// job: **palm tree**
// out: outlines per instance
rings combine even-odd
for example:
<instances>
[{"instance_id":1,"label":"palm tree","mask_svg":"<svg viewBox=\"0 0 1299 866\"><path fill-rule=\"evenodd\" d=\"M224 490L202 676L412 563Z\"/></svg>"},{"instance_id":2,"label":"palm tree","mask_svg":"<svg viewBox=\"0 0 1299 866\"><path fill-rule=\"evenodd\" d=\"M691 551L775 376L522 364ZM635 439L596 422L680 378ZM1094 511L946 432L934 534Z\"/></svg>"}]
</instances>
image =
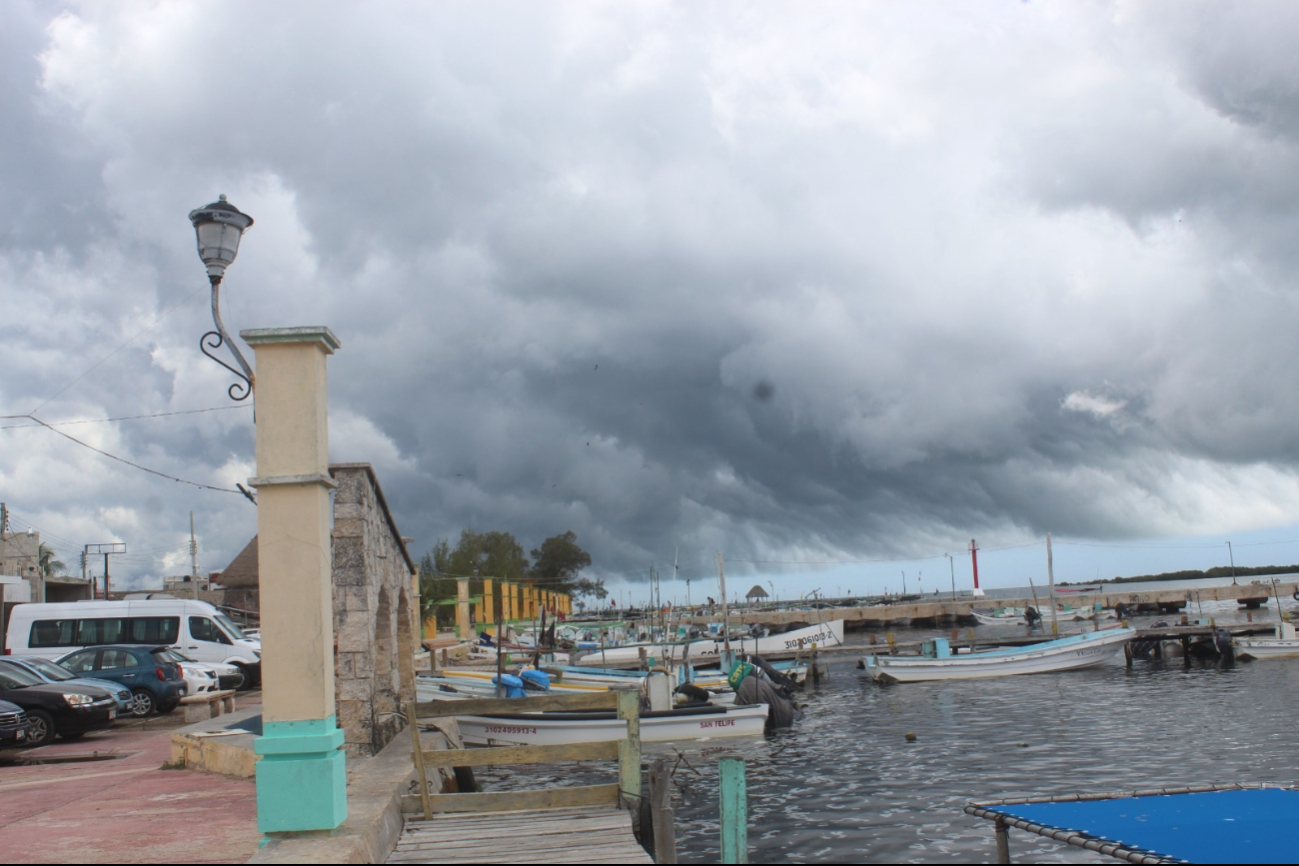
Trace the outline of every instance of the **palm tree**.
<instances>
[{"instance_id":1,"label":"palm tree","mask_svg":"<svg viewBox=\"0 0 1299 866\"><path fill-rule=\"evenodd\" d=\"M38 567L41 573L44 577L48 578L55 574L62 573L66 568L65 563L56 559L56 555L55 551L44 543L40 543L38 550Z\"/></svg>"}]
</instances>

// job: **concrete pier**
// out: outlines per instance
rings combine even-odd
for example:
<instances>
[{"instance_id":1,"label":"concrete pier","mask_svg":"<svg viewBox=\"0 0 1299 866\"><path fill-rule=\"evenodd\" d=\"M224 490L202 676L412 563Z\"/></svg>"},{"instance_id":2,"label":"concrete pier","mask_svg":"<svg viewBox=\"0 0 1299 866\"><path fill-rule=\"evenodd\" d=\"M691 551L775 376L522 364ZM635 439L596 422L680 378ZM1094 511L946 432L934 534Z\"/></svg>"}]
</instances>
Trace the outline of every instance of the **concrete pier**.
<instances>
[{"instance_id":1,"label":"concrete pier","mask_svg":"<svg viewBox=\"0 0 1299 866\"><path fill-rule=\"evenodd\" d=\"M904 603L810 609L762 610L732 609L729 618L732 623L761 624L783 628L798 624L811 624L844 618L848 627L882 627L888 624L905 624L914 620L950 621L970 616L973 609L1034 606L1040 609L1049 622L1050 595L1044 588L1036 597L1000 598L962 596L955 599L940 595L930 600L916 600ZM1193 613L1196 602L1236 601L1248 607L1275 605L1274 594L1287 602L1299 587L1299 582L1292 579L1276 585L1269 583L1243 583L1233 586L1206 586L1202 588L1130 591L1117 584L1094 593L1056 593L1055 602L1069 604L1078 609L1091 609L1096 602L1109 610L1119 603L1144 611L1175 613L1188 608ZM717 621L717 616L681 616L680 622L704 625Z\"/></svg>"}]
</instances>

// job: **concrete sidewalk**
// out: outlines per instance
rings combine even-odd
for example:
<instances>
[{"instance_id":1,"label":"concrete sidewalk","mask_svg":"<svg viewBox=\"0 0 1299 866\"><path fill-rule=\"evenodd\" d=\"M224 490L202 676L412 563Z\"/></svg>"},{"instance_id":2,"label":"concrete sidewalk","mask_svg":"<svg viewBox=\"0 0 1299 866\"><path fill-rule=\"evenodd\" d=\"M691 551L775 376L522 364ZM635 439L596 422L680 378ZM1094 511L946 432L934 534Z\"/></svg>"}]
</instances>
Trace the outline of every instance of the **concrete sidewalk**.
<instances>
[{"instance_id":1,"label":"concrete sidewalk","mask_svg":"<svg viewBox=\"0 0 1299 866\"><path fill-rule=\"evenodd\" d=\"M7 752L0 760L0 849L11 863L81 862L96 863L244 863L256 852L262 836L257 829L255 785L252 778L232 778L190 770L162 769L171 758L171 733L184 726L181 718L164 717L119 722L111 731L88 735L75 742L58 741L42 749ZM118 749L121 758L40 765L13 764L13 757L75 756ZM240 693L240 709L261 703L259 693Z\"/></svg>"}]
</instances>

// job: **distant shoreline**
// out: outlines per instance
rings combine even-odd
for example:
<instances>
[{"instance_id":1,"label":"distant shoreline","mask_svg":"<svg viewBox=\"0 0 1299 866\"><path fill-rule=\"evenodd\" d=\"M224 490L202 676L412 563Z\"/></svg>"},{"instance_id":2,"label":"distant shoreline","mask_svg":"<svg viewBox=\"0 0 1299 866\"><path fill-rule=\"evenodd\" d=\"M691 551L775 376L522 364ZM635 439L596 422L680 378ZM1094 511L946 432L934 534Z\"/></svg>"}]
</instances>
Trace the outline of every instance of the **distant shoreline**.
<instances>
[{"instance_id":1,"label":"distant shoreline","mask_svg":"<svg viewBox=\"0 0 1299 866\"><path fill-rule=\"evenodd\" d=\"M1187 570L1151 575L1098 579L1087 581L1061 582L1056 586L1086 586L1131 583L1230 578L1234 576L1237 580L1248 577L1286 575L1299 573L1299 565L1274 566L1255 567L1216 567L1206 570Z\"/></svg>"}]
</instances>

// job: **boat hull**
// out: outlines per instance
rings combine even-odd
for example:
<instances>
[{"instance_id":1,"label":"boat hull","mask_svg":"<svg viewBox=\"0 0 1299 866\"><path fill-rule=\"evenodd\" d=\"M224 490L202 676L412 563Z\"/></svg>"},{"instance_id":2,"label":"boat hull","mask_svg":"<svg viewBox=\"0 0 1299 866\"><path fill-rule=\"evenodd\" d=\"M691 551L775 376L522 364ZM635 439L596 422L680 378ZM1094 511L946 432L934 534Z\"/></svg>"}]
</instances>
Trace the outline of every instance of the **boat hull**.
<instances>
[{"instance_id":1,"label":"boat hull","mask_svg":"<svg viewBox=\"0 0 1299 866\"><path fill-rule=\"evenodd\" d=\"M563 718L561 714L513 714L509 717L456 716L463 742L473 745L551 745L622 740L626 734L626 722L613 716L594 719ZM662 742L722 737L761 736L764 731L768 710L765 704L730 707L723 712L642 717L640 721L640 738L642 742Z\"/></svg>"},{"instance_id":2,"label":"boat hull","mask_svg":"<svg viewBox=\"0 0 1299 866\"><path fill-rule=\"evenodd\" d=\"M1299 657L1299 639L1238 639L1234 641L1235 652L1238 658L1259 660L1277 658L1286 658Z\"/></svg>"},{"instance_id":3,"label":"boat hull","mask_svg":"<svg viewBox=\"0 0 1299 866\"><path fill-rule=\"evenodd\" d=\"M1113 629L1046 643L1018 650L960 655L937 659L905 657L867 656L863 661L864 668L879 682L916 682L923 681L977 679L1081 669L1107 663L1123 651L1124 646L1135 633L1132 629Z\"/></svg>"},{"instance_id":4,"label":"boat hull","mask_svg":"<svg viewBox=\"0 0 1299 866\"><path fill-rule=\"evenodd\" d=\"M783 634L731 639L730 644L731 651L763 656L768 654L797 652L800 648L810 649L814 642L821 648L843 645L844 621L840 619L787 632ZM717 659L725 648L725 640L712 638L683 644L653 645L635 645L610 648L583 656L582 664L618 664L638 661L642 647L647 655L659 661L679 661L686 657L692 664Z\"/></svg>"}]
</instances>

